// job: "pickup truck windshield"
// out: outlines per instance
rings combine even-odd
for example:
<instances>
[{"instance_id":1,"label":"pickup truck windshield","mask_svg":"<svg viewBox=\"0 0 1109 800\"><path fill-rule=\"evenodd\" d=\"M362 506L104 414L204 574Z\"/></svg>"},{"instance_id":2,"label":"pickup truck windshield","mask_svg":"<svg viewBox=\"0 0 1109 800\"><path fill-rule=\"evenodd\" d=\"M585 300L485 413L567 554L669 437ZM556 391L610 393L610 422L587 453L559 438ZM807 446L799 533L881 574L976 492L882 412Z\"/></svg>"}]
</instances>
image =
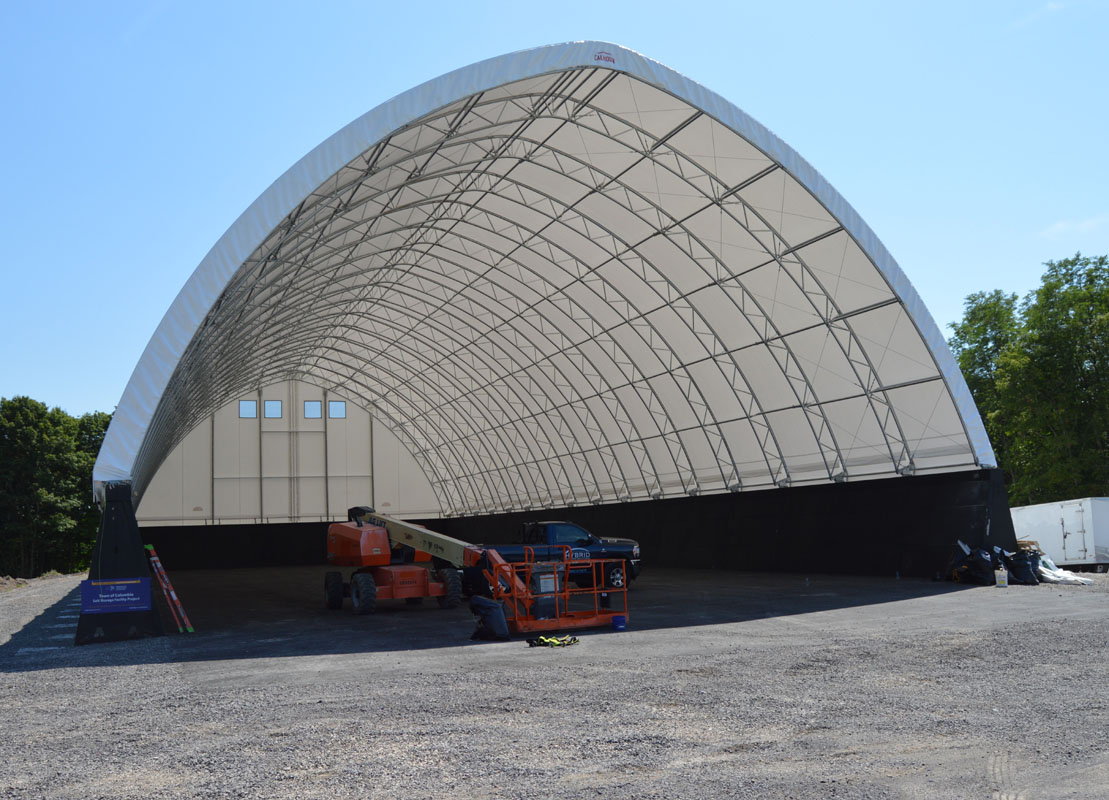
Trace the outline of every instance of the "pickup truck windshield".
<instances>
[{"instance_id":1,"label":"pickup truck windshield","mask_svg":"<svg viewBox=\"0 0 1109 800\"><path fill-rule=\"evenodd\" d=\"M588 542L590 538L589 533L584 529L572 523L554 523L548 525L548 532L550 536L549 543L557 545L567 545L572 546L576 544Z\"/></svg>"}]
</instances>

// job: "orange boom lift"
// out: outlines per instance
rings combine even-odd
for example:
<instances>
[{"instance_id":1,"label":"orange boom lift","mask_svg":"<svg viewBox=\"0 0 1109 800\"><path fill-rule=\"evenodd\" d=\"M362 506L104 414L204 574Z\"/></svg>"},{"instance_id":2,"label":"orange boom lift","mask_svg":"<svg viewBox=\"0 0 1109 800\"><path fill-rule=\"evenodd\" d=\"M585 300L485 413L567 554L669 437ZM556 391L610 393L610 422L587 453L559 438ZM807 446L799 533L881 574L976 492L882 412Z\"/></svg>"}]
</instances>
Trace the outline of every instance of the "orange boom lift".
<instances>
[{"instance_id":1,"label":"orange boom lift","mask_svg":"<svg viewBox=\"0 0 1109 800\"><path fill-rule=\"evenodd\" d=\"M461 581L458 571L443 559L433 566L430 552L391 540L387 527L379 519L369 521L374 513L370 507L358 507L348 510L348 522L331 524L328 531L327 555L329 564L342 567L355 567L348 582L344 583L341 572L331 570L325 574L324 588L326 606L331 609L342 608L344 597L349 596L355 614L373 614L378 600L402 599L410 603L420 603L424 597L436 597L441 607L454 608L460 605L462 596Z\"/></svg>"},{"instance_id":2,"label":"orange boom lift","mask_svg":"<svg viewBox=\"0 0 1109 800\"><path fill-rule=\"evenodd\" d=\"M570 547L564 547L561 560L536 562L531 548L525 548L525 562L508 563L492 548L473 545L420 526L377 513L370 507L356 507L348 510L348 522L331 524L328 531L328 562L334 566L356 567L347 584L338 570L325 574L325 599L328 608L339 609L348 593L355 613L373 613L377 600L402 599L417 603L424 597L436 597L443 608L455 608L461 603L460 567L479 567L488 587L489 595L501 604L511 633L530 633L610 625L616 617L628 618L626 587L606 587L602 577L618 559L574 559ZM584 568L593 571L591 586L577 587L569 578L572 569L577 577Z\"/></svg>"}]
</instances>

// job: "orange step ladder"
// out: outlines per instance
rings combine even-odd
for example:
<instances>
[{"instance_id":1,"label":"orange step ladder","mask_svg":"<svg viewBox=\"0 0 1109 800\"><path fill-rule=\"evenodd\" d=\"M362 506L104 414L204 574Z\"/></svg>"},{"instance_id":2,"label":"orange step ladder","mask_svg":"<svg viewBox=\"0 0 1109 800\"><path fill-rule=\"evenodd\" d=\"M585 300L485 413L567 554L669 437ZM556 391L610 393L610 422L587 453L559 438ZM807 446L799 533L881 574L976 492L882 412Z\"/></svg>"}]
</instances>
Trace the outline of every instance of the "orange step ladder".
<instances>
[{"instance_id":1,"label":"orange step ladder","mask_svg":"<svg viewBox=\"0 0 1109 800\"><path fill-rule=\"evenodd\" d=\"M151 566L165 597L175 623L181 633L187 632L194 633L195 631L187 615L153 546L145 544L150 560Z\"/></svg>"}]
</instances>

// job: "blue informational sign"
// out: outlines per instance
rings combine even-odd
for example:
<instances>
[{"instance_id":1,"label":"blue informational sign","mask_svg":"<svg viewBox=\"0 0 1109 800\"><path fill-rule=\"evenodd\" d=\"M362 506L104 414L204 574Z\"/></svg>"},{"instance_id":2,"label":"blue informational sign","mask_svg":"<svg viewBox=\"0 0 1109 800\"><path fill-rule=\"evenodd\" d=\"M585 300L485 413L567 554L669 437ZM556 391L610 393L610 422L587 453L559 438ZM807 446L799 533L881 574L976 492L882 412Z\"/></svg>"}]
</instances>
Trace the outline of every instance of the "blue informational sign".
<instances>
[{"instance_id":1,"label":"blue informational sign","mask_svg":"<svg viewBox=\"0 0 1109 800\"><path fill-rule=\"evenodd\" d=\"M150 577L136 578L101 580L86 580L81 582L81 614L96 613L140 611L151 610Z\"/></svg>"}]
</instances>

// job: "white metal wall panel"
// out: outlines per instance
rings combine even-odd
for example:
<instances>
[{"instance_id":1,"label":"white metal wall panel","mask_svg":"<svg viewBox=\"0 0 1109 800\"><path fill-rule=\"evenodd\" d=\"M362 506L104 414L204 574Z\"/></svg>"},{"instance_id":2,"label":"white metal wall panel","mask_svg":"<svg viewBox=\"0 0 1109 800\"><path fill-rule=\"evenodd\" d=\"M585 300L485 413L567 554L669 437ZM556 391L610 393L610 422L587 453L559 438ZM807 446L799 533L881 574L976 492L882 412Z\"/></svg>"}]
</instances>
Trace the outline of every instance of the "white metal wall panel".
<instances>
[{"instance_id":1,"label":"white metal wall panel","mask_svg":"<svg viewBox=\"0 0 1109 800\"><path fill-rule=\"evenodd\" d=\"M327 420L324 390L306 383L285 382L265 388L265 399L283 399L282 419L239 419L238 397L198 424L162 463L136 512L141 525L184 525L345 519L347 507L381 501L401 516L422 517L440 513L430 482L402 443L384 426L376 422L371 439L369 413L347 400L347 419ZM264 475L262 479L248 458L248 473L239 474L241 448L257 452L259 437L246 434L261 431ZM339 451L327 472L324 428L330 422ZM304 418L305 400L320 402L324 416L317 419ZM371 462L387 470L386 485L377 486ZM213 515L211 493L215 486L218 511ZM214 476L212 441L217 443ZM256 390L241 399L258 399ZM265 506L261 515L258 510L259 496Z\"/></svg>"}]
</instances>

